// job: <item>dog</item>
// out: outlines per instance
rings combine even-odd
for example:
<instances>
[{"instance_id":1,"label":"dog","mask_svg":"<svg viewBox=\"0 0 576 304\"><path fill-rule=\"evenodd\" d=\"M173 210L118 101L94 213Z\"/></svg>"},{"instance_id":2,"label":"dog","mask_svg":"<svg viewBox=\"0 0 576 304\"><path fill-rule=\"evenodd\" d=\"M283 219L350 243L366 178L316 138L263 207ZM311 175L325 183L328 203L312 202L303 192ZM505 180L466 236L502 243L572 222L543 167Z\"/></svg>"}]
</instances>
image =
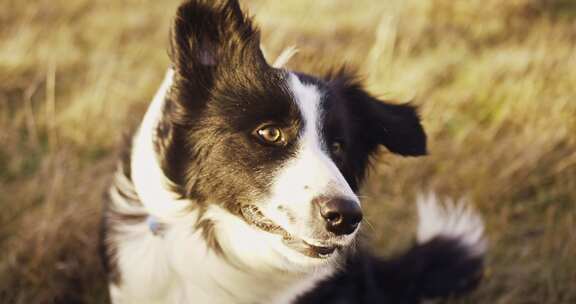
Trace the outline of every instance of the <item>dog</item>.
<instances>
[{"instance_id":1,"label":"dog","mask_svg":"<svg viewBox=\"0 0 576 304\"><path fill-rule=\"evenodd\" d=\"M400 156L426 155L426 135L415 108L408 104L395 104L380 100L368 93L354 74L344 69L319 77L270 66L261 52L259 34L250 18L242 12L237 0L187 0L178 8L171 31L170 56L172 64L137 130L127 145L107 195L101 233L102 258L108 275L110 296L113 303L416 303L425 299L462 294L473 289L480 282L486 245L481 217L465 204L440 204L433 194L421 196L418 201L419 225L416 244L402 255L388 259L381 259L369 253L357 240L363 217L358 191L364 179L370 159L381 146Z\"/></svg>"}]
</instances>

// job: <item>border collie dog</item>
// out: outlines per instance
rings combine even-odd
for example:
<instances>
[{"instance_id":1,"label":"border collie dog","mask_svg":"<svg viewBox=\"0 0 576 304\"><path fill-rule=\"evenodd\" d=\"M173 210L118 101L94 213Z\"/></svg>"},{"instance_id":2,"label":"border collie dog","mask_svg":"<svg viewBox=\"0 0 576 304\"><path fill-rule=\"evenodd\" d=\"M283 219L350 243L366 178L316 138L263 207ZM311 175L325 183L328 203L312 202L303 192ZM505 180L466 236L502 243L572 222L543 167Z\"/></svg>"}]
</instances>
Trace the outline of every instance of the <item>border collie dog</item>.
<instances>
[{"instance_id":1,"label":"border collie dog","mask_svg":"<svg viewBox=\"0 0 576 304\"><path fill-rule=\"evenodd\" d=\"M355 241L363 218L358 192L370 159L380 145L401 156L417 156L426 154L426 137L414 107L380 101L365 91L355 77L344 71L318 77L270 66L262 54L258 32L235 0L196 0L184 2L178 9L171 33L171 67L121 161L108 194L102 228L102 253L113 303L418 303L424 299L461 294L474 288L480 281L484 251L483 224L479 216L464 204L439 204L433 195L420 197L418 204L420 220L416 244L403 255L385 260L371 255Z\"/></svg>"}]
</instances>

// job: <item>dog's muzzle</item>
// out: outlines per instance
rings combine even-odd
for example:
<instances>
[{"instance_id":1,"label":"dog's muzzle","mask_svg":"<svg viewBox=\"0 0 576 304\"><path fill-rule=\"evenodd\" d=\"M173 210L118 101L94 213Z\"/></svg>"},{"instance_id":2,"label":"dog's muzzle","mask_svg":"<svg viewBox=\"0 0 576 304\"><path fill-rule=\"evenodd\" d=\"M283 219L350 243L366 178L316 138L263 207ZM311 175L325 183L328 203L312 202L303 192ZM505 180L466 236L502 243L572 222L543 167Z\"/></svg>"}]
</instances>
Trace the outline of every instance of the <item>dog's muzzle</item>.
<instances>
[{"instance_id":1,"label":"dog's muzzle","mask_svg":"<svg viewBox=\"0 0 576 304\"><path fill-rule=\"evenodd\" d=\"M313 258L327 258L335 252L335 251L341 247L336 245L324 246L318 246L310 244L305 241L294 236L278 225L266 217L264 215L255 205L246 205L241 207L241 213L245 221L251 225L256 227L264 231L282 236L283 243L288 247L300 253Z\"/></svg>"}]
</instances>

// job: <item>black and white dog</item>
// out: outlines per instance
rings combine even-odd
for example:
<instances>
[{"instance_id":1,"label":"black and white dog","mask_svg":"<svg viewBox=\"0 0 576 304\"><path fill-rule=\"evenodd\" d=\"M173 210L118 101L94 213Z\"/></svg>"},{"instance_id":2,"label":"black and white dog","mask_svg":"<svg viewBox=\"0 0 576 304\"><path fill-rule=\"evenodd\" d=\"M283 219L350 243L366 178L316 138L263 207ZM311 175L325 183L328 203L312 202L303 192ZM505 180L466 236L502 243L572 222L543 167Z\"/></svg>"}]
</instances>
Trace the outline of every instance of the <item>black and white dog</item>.
<instances>
[{"instance_id":1,"label":"black and white dog","mask_svg":"<svg viewBox=\"0 0 576 304\"><path fill-rule=\"evenodd\" d=\"M387 261L370 255L355 242L362 220L362 212L357 194L371 157L380 145L399 155L417 156L426 154L426 137L415 110L411 106L390 104L373 98L349 73L339 72L319 78L268 65L260 49L259 33L241 10L236 0L196 0L183 3L178 9L171 35L171 57L173 63L121 162L110 190L102 228L102 253L108 273L112 302L119 303L417 303L423 299L459 294L475 287L480 279L484 251L483 224L479 216L463 204L438 205L433 195L419 200L420 221L416 245L403 255Z\"/></svg>"}]
</instances>

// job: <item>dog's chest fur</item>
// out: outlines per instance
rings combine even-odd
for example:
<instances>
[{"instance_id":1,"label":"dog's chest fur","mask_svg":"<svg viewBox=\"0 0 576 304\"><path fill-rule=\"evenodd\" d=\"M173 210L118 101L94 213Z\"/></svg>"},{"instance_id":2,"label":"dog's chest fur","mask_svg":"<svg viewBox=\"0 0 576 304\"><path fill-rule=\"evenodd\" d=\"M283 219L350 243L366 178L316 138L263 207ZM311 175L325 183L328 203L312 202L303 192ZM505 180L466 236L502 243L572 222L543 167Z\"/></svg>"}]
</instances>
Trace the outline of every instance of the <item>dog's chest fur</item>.
<instances>
[{"instance_id":1,"label":"dog's chest fur","mask_svg":"<svg viewBox=\"0 0 576 304\"><path fill-rule=\"evenodd\" d=\"M186 223L174 223L170 228L163 230L161 236L153 235L146 223L117 227L126 231L116 248L119 265L122 269L121 287L111 286L112 297L116 303L293 303L297 296L302 294L314 287L316 282L326 276L329 270L311 274L289 274L279 269L267 268L265 257L254 253L262 263L260 271L246 271L245 265L235 265L233 261L227 261L210 249L200 231L191 231ZM245 244L247 254L251 254L250 244Z\"/></svg>"}]
</instances>

